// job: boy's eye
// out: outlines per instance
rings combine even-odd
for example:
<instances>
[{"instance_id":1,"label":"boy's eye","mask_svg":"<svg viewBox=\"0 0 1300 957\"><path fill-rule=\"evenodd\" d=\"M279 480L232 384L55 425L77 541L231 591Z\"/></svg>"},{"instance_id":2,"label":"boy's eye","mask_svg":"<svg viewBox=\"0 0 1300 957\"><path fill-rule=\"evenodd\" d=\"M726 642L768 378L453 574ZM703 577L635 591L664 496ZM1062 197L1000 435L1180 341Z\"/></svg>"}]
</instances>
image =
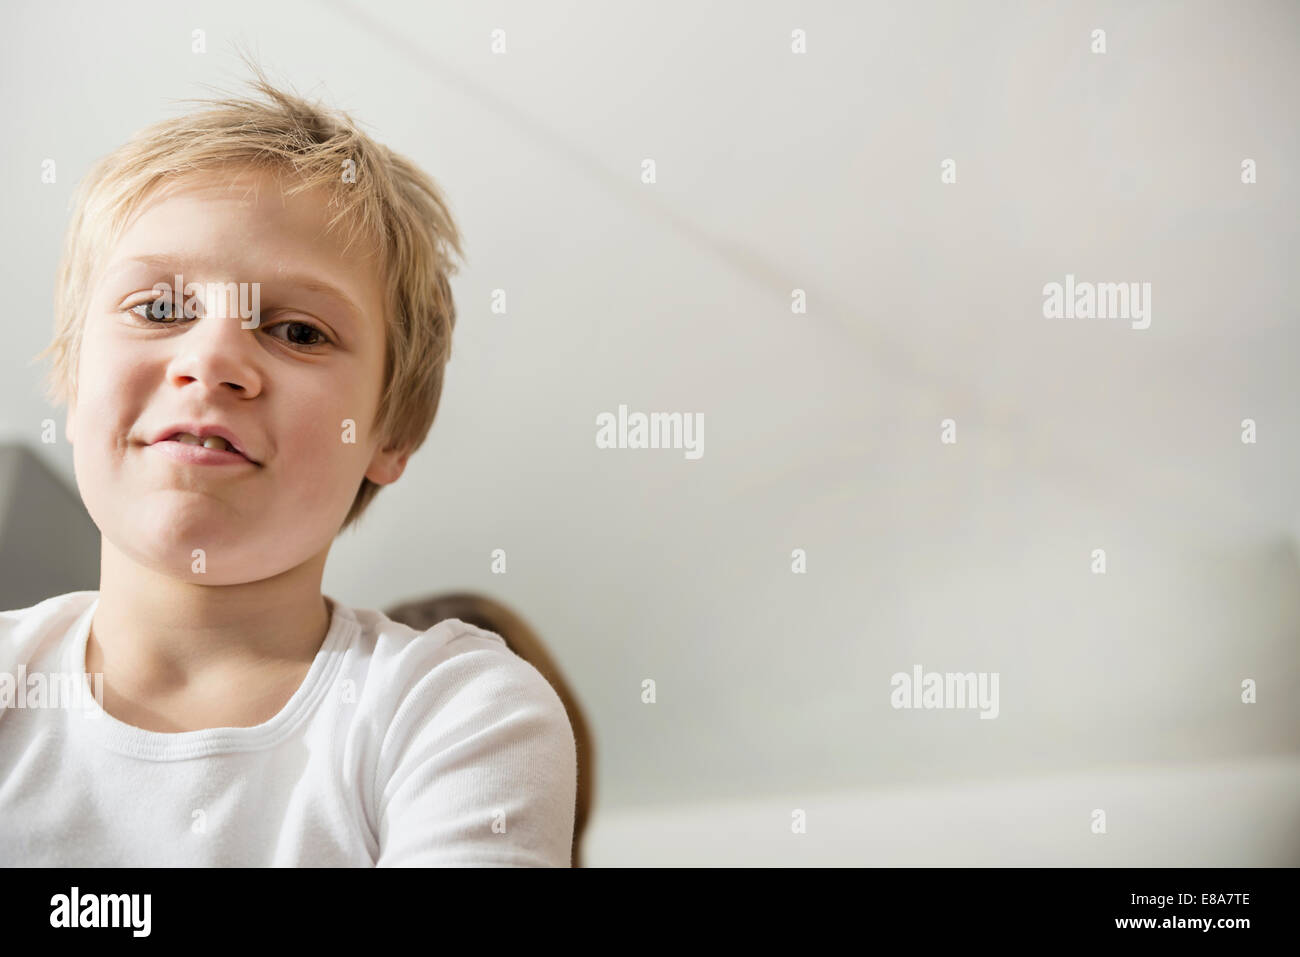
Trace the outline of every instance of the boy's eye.
<instances>
[{"instance_id":1,"label":"boy's eye","mask_svg":"<svg viewBox=\"0 0 1300 957\"><path fill-rule=\"evenodd\" d=\"M272 332L289 344L306 348L328 345L331 341L328 336L315 326L302 321L286 321L263 327L268 333L278 329L295 330L282 336ZM167 297L159 297L130 307L129 311L147 322L164 325L173 324L185 317Z\"/></svg>"},{"instance_id":2,"label":"boy's eye","mask_svg":"<svg viewBox=\"0 0 1300 957\"><path fill-rule=\"evenodd\" d=\"M311 324L297 321L287 321L268 326L268 331L273 330L294 328L299 331L297 335L288 335L287 341L293 345L308 347L323 345L327 343L328 339L321 331ZM303 336L316 338L303 340Z\"/></svg>"},{"instance_id":3,"label":"boy's eye","mask_svg":"<svg viewBox=\"0 0 1300 957\"><path fill-rule=\"evenodd\" d=\"M169 324L182 317L174 311L172 302L164 296L141 303L131 308L131 312L148 321L155 321Z\"/></svg>"}]
</instances>

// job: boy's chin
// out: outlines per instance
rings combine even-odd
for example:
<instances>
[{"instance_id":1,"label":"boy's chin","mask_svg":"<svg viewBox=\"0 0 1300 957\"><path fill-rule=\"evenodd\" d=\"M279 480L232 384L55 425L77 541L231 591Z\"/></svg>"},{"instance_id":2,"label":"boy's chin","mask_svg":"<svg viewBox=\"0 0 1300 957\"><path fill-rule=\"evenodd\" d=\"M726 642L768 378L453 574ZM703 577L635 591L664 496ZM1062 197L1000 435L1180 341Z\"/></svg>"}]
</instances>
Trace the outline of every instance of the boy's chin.
<instances>
[{"instance_id":1,"label":"boy's chin","mask_svg":"<svg viewBox=\"0 0 1300 957\"><path fill-rule=\"evenodd\" d=\"M231 510L215 506L200 512L192 508L180 509L157 509L122 530L124 534L132 537L133 550L149 555L153 562L171 566L179 562L211 564L219 558L228 567L231 562L246 563L252 558L263 558L284 538L265 522L252 529L248 519L239 517Z\"/></svg>"},{"instance_id":2,"label":"boy's chin","mask_svg":"<svg viewBox=\"0 0 1300 957\"><path fill-rule=\"evenodd\" d=\"M209 540L206 545L193 545L190 541L154 540L138 544L135 550L127 553L132 560L159 575L181 582L217 586L238 585L273 577L282 570L267 562L270 542L244 542L228 546L216 540Z\"/></svg>"}]
</instances>

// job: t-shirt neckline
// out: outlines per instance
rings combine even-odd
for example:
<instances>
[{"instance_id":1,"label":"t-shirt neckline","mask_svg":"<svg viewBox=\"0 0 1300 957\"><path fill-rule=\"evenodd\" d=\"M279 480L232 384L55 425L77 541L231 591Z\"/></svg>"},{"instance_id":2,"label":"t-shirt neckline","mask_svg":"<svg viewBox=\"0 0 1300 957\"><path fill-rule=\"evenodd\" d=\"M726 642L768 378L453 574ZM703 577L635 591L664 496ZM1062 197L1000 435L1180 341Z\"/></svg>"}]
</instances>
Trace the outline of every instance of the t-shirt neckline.
<instances>
[{"instance_id":1,"label":"t-shirt neckline","mask_svg":"<svg viewBox=\"0 0 1300 957\"><path fill-rule=\"evenodd\" d=\"M238 728L228 727L179 732L161 732L146 730L126 723L105 712L94 697L94 689L85 671L86 648L94 615L99 603L99 593L95 596L69 632L64 666L69 674L80 675L85 685L86 706L76 722L88 737L100 745L124 755L155 761L187 760L220 753L262 750L273 746L285 738L318 704L329 691L342 662L343 654L360 628L355 615L349 607L326 595L331 611L331 621L325 638L301 684L281 710L267 721L255 726Z\"/></svg>"}]
</instances>

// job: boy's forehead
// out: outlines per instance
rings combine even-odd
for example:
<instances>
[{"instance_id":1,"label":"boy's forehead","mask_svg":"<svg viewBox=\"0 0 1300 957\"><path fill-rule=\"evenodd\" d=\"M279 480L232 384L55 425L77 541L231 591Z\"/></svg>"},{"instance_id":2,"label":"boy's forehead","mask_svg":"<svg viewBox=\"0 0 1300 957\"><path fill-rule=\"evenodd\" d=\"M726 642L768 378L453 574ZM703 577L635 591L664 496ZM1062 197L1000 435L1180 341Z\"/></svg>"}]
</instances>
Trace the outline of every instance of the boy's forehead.
<instances>
[{"instance_id":1,"label":"boy's forehead","mask_svg":"<svg viewBox=\"0 0 1300 957\"><path fill-rule=\"evenodd\" d=\"M268 281L279 274L321 273L366 289L356 289L363 297L374 292L382 273L372 244L348 241L346 228L329 229L330 195L320 187L291 194L287 177L268 170L242 169L228 171L191 173L154 189L110 249L105 268L115 271L124 268L226 268L263 273Z\"/></svg>"},{"instance_id":2,"label":"boy's forehead","mask_svg":"<svg viewBox=\"0 0 1300 957\"><path fill-rule=\"evenodd\" d=\"M292 193L286 177L266 170L238 169L224 172L195 172L169 181L157 187L145 198L132 225L153 225L151 220L161 215L158 207L167 206L166 216L185 216L184 225L192 229L201 229L224 219L240 220L245 227L301 226L312 230L304 239L323 232L329 218L330 195L321 187Z\"/></svg>"}]
</instances>

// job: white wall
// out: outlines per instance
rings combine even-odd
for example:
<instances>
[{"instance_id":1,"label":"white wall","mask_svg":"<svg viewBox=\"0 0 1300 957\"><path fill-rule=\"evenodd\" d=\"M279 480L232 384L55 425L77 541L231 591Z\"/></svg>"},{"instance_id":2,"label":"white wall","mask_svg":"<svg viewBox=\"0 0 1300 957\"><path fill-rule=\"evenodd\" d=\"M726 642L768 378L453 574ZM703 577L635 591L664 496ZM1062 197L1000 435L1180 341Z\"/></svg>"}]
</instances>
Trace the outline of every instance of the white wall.
<instances>
[{"instance_id":1,"label":"white wall","mask_svg":"<svg viewBox=\"0 0 1300 957\"><path fill-rule=\"evenodd\" d=\"M1295 816L1295 796L1300 790L1300 760L1289 757L1146 767L1104 767L1085 772L1003 779L993 783L768 795L758 798L613 810L595 821L585 840L584 867L710 867L1294 867L1300 864L1300 817Z\"/></svg>"}]
</instances>

